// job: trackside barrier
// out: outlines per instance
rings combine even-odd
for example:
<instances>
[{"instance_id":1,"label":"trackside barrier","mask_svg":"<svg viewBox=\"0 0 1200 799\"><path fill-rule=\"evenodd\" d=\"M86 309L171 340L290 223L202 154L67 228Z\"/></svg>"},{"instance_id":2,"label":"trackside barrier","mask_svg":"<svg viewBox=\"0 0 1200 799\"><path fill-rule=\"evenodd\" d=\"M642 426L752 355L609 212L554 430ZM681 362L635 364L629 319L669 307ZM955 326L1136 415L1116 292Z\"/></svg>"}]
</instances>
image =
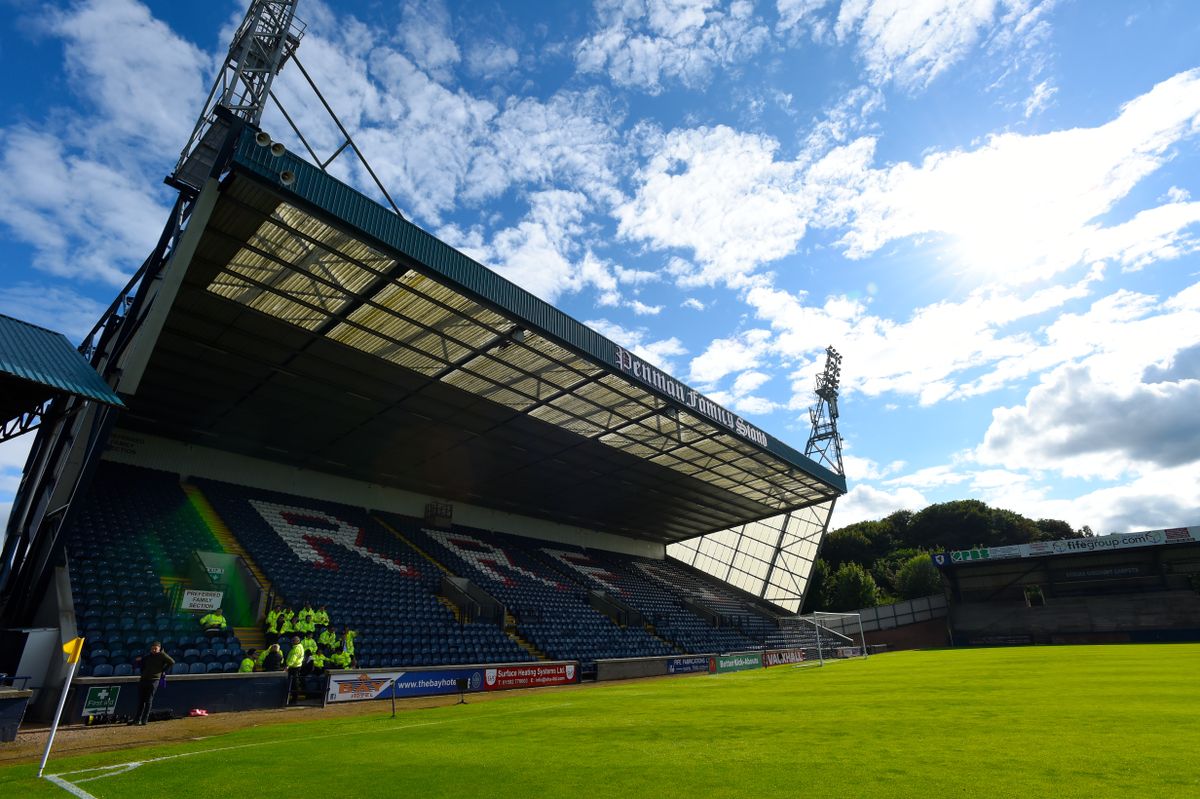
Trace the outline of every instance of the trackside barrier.
<instances>
[{"instance_id":1,"label":"trackside barrier","mask_svg":"<svg viewBox=\"0 0 1200 799\"><path fill-rule=\"evenodd\" d=\"M397 669L340 670L330 672L325 695L325 703L438 695L552 686L576 683L579 679L579 663L574 661L429 668Z\"/></svg>"},{"instance_id":2,"label":"trackside barrier","mask_svg":"<svg viewBox=\"0 0 1200 799\"><path fill-rule=\"evenodd\" d=\"M709 659L709 673L720 673L763 668L763 652L747 652L715 656Z\"/></svg>"},{"instance_id":3,"label":"trackside barrier","mask_svg":"<svg viewBox=\"0 0 1200 799\"><path fill-rule=\"evenodd\" d=\"M627 679L680 674L705 673L709 672L709 661L712 655L703 654L697 655L611 659L597 661L597 681Z\"/></svg>"},{"instance_id":4,"label":"trackside barrier","mask_svg":"<svg viewBox=\"0 0 1200 799\"><path fill-rule=\"evenodd\" d=\"M0 742L11 742L15 740L19 726L23 718L30 698L33 692L29 690L16 689L0 687Z\"/></svg>"},{"instance_id":5,"label":"trackside barrier","mask_svg":"<svg viewBox=\"0 0 1200 799\"><path fill-rule=\"evenodd\" d=\"M171 675L155 695L154 711L170 710L177 716L186 716L191 708L202 708L214 713L285 707L288 696L288 680L286 671L265 673L194 675ZM138 676L114 678L78 678L73 680L63 719L64 723L78 723L90 716L118 715L133 716L138 704Z\"/></svg>"},{"instance_id":6,"label":"trackside barrier","mask_svg":"<svg viewBox=\"0 0 1200 799\"><path fill-rule=\"evenodd\" d=\"M720 673L806 662L806 653L801 647L758 652L736 653L725 655L705 654L663 657L612 659L597 661L597 681L702 673Z\"/></svg>"},{"instance_id":7,"label":"trackside barrier","mask_svg":"<svg viewBox=\"0 0 1200 799\"><path fill-rule=\"evenodd\" d=\"M796 648L791 649L769 650L763 652L763 667L769 667L783 665L795 665L806 661L806 654L804 649Z\"/></svg>"}]
</instances>

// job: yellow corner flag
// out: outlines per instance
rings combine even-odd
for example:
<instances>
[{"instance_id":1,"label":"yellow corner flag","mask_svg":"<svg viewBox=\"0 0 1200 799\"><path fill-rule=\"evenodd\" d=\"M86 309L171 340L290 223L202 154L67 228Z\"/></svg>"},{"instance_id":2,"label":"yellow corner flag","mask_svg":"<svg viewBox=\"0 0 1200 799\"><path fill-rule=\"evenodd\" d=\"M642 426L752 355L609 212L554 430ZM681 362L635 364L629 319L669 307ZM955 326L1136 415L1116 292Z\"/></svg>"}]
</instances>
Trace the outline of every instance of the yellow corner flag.
<instances>
[{"instance_id":1,"label":"yellow corner flag","mask_svg":"<svg viewBox=\"0 0 1200 799\"><path fill-rule=\"evenodd\" d=\"M68 656L68 663L72 664L76 663L80 660L85 639L76 637L71 641L63 645L63 650Z\"/></svg>"}]
</instances>

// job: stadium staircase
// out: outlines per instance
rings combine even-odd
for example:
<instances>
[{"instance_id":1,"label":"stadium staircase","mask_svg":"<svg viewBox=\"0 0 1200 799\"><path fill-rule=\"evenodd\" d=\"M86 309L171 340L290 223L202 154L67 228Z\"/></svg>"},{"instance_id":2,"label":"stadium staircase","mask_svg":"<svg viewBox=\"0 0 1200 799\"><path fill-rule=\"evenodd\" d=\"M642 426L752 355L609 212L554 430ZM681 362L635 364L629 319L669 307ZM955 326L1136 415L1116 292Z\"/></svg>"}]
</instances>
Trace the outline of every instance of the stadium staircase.
<instances>
[{"instance_id":1,"label":"stadium staircase","mask_svg":"<svg viewBox=\"0 0 1200 799\"><path fill-rule=\"evenodd\" d=\"M257 581L266 596L270 596L272 592L272 584L250 555L241 545L199 487L187 482L182 482L180 486L225 553L240 557Z\"/></svg>"},{"instance_id":2,"label":"stadium staircase","mask_svg":"<svg viewBox=\"0 0 1200 799\"><path fill-rule=\"evenodd\" d=\"M456 621L460 624L462 623L462 613L458 606L448 598L439 595L437 597L437 601L448 609L453 614Z\"/></svg>"},{"instance_id":3,"label":"stadium staircase","mask_svg":"<svg viewBox=\"0 0 1200 799\"><path fill-rule=\"evenodd\" d=\"M242 646L246 650L261 650L267 646L266 637L263 630L259 625L254 627L235 627L234 631Z\"/></svg>"},{"instance_id":4,"label":"stadium staircase","mask_svg":"<svg viewBox=\"0 0 1200 799\"><path fill-rule=\"evenodd\" d=\"M373 514L371 519L379 524L403 544L414 551L446 575L455 576L454 572L403 534L400 530L390 524L378 514Z\"/></svg>"},{"instance_id":5,"label":"stadium staircase","mask_svg":"<svg viewBox=\"0 0 1200 799\"><path fill-rule=\"evenodd\" d=\"M545 653L523 638L522 638L517 629L517 621L511 614L506 612L504 627L506 635L535 658L539 660L547 660Z\"/></svg>"}]
</instances>

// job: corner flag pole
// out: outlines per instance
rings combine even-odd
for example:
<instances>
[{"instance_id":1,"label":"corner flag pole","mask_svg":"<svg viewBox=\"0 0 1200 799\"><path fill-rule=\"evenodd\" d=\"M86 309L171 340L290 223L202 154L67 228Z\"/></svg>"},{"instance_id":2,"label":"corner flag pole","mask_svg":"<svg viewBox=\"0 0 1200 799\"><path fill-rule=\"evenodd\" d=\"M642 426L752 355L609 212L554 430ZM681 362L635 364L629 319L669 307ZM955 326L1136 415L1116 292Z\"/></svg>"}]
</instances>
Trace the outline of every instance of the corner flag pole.
<instances>
[{"instance_id":1,"label":"corner flag pole","mask_svg":"<svg viewBox=\"0 0 1200 799\"><path fill-rule=\"evenodd\" d=\"M81 656L85 638L76 638L62 646L63 650L67 655L69 667L60 697L57 709L38 771L37 777L41 778L43 774L60 720L70 686Z\"/></svg>"}]
</instances>

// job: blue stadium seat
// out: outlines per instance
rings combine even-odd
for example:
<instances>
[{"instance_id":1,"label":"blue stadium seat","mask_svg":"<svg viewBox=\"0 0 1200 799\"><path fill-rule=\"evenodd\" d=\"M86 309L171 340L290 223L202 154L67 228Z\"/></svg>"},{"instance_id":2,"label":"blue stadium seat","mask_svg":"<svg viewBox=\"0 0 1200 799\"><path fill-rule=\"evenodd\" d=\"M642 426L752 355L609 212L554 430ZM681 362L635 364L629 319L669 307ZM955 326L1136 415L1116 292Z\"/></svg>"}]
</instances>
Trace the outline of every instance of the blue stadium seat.
<instances>
[{"instance_id":1,"label":"blue stadium seat","mask_svg":"<svg viewBox=\"0 0 1200 799\"><path fill-rule=\"evenodd\" d=\"M207 664L199 662L190 665L189 670L189 674L207 674Z\"/></svg>"},{"instance_id":2,"label":"blue stadium seat","mask_svg":"<svg viewBox=\"0 0 1200 799\"><path fill-rule=\"evenodd\" d=\"M222 662L210 662L206 664L206 673L210 674L221 673L224 669Z\"/></svg>"},{"instance_id":3,"label":"blue stadium seat","mask_svg":"<svg viewBox=\"0 0 1200 799\"><path fill-rule=\"evenodd\" d=\"M170 673L174 675L185 674L191 673L189 664L181 662L176 662L172 667Z\"/></svg>"},{"instance_id":4,"label":"blue stadium seat","mask_svg":"<svg viewBox=\"0 0 1200 799\"><path fill-rule=\"evenodd\" d=\"M133 666L127 663L121 663L116 665L113 671L113 676L117 677L132 676L133 672Z\"/></svg>"},{"instance_id":5,"label":"blue stadium seat","mask_svg":"<svg viewBox=\"0 0 1200 799\"><path fill-rule=\"evenodd\" d=\"M92 677L101 677L101 678L113 676L114 671L113 666L106 664L100 664L95 666L92 672Z\"/></svg>"}]
</instances>

